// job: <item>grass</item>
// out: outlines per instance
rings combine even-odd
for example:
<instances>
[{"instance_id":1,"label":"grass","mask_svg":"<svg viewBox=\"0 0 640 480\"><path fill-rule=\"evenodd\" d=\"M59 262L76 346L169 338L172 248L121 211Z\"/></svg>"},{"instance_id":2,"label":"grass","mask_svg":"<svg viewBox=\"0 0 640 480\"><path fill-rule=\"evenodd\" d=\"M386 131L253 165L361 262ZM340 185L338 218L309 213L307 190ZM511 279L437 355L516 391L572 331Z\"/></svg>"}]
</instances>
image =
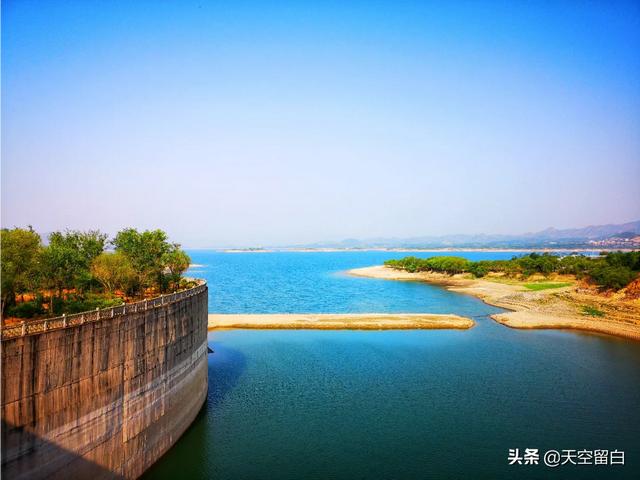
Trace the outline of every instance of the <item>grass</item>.
<instances>
[{"instance_id":1,"label":"grass","mask_svg":"<svg viewBox=\"0 0 640 480\"><path fill-rule=\"evenodd\" d=\"M582 314L585 315L595 317L604 317L605 313L602 311L590 306L582 306Z\"/></svg>"},{"instance_id":2,"label":"grass","mask_svg":"<svg viewBox=\"0 0 640 480\"><path fill-rule=\"evenodd\" d=\"M524 287L530 290L535 291L550 289L560 288L569 286L573 283L570 282L533 282L524 284Z\"/></svg>"}]
</instances>

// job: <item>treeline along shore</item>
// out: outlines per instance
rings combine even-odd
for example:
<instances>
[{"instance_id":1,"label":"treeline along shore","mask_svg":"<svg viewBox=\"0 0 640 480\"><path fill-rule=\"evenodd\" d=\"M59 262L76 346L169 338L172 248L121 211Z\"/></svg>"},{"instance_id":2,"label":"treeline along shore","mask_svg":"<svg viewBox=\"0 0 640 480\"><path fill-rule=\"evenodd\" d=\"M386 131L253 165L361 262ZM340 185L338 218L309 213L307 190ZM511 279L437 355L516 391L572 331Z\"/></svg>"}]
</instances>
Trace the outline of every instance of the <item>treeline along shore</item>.
<instances>
[{"instance_id":1,"label":"treeline along shore","mask_svg":"<svg viewBox=\"0 0 640 480\"><path fill-rule=\"evenodd\" d=\"M385 265L361 268L348 271L351 275L392 280L421 281L444 286L450 290L476 296L489 304L510 310L510 312L492 315L493 319L508 327L528 329L573 329L608 334L640 340L640 252L615 252L593 258L576 255L564 256L532 254L507 260L473 262L460 257L432 257L425 259L413 257L387 261Z\"/></svg>"}]
</instances>

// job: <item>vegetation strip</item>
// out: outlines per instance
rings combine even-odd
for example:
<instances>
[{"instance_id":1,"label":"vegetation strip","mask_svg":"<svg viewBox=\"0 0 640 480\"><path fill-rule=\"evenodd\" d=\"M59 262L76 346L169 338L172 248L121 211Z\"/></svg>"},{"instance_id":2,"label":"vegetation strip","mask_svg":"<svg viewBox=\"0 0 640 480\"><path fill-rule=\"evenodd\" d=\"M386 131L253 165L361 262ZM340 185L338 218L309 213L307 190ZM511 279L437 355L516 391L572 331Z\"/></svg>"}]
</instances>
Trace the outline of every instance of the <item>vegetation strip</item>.
<instances>
[{"instance_id":1,"label":"vegetation strip","mask_svg":"<svg viewBox=\"0 0 640 480\"><path fill-rule=\"evenodd\" d=\"M640 275L640 251L607 253L596 257L589 257L579 254L562 256L546 253L542 254L534 253L520 257L516 256L509 260L491 260L471 261L462 257L452 256L436 256L424 259L408 256L398 260L387 260L384 265L411 272L431 271L453 275L463 273L469 273L478 279L492 273L499 273L511 278L527 278L535 274L540 274L546 276L553 274L564 274L573 275L578 279L584 279L603 290L619 290L627 286ZM528 287L533 290L544 289Z\"/></svg>"},{"instance_id":2,"label":"vegetation strip","mask_svg":"<svg viewBox=\"0 0 640 480\"><path fill-rule=\"evenodd\" d=\"M190 257L175 243L170 243L166 233L161 230L139 232L131 228L120 231L111 241L107 241L107 235L95 230L83 232L77 231L53 232L48 237L48 244L44 246L39 235L32 229L1 229L2 269L2 312L3 322L8 317L23 319L51 317L65 313L70 314L120 305L125 301L134 301L191 287L195 284L182 278L190 263ZM113 251L106 251L108 246L113 247Z\"/></svg>"}]
</instances>

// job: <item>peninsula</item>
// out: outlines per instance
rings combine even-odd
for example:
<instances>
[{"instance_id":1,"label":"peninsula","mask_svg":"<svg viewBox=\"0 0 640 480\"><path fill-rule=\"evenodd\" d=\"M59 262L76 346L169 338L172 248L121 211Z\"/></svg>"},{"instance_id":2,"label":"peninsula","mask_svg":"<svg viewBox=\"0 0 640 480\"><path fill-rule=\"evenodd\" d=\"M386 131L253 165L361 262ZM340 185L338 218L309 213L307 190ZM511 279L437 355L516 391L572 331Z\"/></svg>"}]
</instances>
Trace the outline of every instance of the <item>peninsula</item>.
<instances>
[{"instance_id":1,"label":"peninsula","mask_svg":"<svg viewBox=\"0 0 640 480\"><path fill-rule=\"evenodd\" d=\"M506 278L496 275L487 275L482 278L475 278L467 273L450 274L431 271L411 272L389 266L374 266L349 270L350 275L373 278L404 281L420 281L445 287L449 290L478 297L488 304L510 310L510 312L491 315L495 321L512 328L527 329L572 329L614 335L640 341L640 299L624 298L623 294L602 295L586 288L572 276L555 276L544 281L535 277L522 281Z\"/></svg>"}]
</instances>

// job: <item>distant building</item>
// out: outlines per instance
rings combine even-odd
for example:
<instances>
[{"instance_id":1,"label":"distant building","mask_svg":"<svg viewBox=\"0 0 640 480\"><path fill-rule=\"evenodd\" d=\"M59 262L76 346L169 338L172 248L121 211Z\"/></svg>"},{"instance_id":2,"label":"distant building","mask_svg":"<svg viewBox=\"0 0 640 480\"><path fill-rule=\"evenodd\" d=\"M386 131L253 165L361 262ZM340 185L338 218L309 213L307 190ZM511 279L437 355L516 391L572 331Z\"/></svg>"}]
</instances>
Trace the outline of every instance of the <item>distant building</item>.
<instances>
[{"instance_id":1,"label":"distant building","mask_svg":"<svg viewBox=\"0 0 640 480\"><path fill-rule=\"evenodd\" d=\"M615 248L620 248L631 249L640 248L640 235L632 237L618 237L616 236L601 240L592 240L588 243L594 247Z\"/></svg>"}]
</instances>

